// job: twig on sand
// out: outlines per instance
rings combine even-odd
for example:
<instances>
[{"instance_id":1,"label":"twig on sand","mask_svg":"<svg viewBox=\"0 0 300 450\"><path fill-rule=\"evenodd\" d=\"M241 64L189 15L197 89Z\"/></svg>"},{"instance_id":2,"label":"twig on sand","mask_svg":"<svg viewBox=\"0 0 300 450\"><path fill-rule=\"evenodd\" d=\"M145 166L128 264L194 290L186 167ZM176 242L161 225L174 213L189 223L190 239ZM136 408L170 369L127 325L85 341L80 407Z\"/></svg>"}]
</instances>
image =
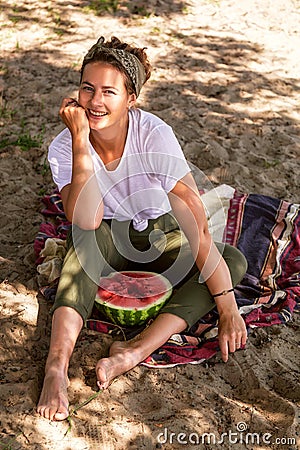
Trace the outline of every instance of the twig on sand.
<instances>
[{"instance_id":1,"label":"twig on sand","mask_svg":"<svg viewBox=\"0 0 300 450\"><path fill-rule=\"evenodd\" d=\"M104 391L100 389L100 390L81 403L76 406L71 410L70 411L69 416L65 419L68 421L69 425L67 430L64 435L64 437L71 431L72 427L72 416L76 414L77 411L85 406L93 400L99 396L99 394L103 392Z\"/></svg>"}]
</instances>

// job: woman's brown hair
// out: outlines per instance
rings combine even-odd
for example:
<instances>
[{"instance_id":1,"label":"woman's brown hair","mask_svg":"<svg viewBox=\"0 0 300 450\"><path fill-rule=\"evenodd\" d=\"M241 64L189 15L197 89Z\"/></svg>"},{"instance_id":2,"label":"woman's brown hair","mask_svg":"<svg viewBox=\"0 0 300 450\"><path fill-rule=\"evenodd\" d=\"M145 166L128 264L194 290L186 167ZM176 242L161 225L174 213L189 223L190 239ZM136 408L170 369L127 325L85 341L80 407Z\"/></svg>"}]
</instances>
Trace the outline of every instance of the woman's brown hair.
<instances>
[{"instance_id":1,"label":"woman's brown hair","mask_svg":"<svg viewBox=\"0 0 300 450\"><path fill-rule=\"evenodd\" d=\"M110 41L104 42L104 38L100 38L96 44L92 47L84 58L81 69L81 76L80 81L82 80L83 72L86 65L93 62L103 62L111 65L121 72L124 76L125 84L128 94L137 93L132 79L123 65L113 52L110 53L107 49L121 50L135 56L144 69L144 77L143 84L150 78L151 72L151 66L144 48L134 47L127 43L121 41L116 37L113 36Z\"/></svg>"}]
</instances>

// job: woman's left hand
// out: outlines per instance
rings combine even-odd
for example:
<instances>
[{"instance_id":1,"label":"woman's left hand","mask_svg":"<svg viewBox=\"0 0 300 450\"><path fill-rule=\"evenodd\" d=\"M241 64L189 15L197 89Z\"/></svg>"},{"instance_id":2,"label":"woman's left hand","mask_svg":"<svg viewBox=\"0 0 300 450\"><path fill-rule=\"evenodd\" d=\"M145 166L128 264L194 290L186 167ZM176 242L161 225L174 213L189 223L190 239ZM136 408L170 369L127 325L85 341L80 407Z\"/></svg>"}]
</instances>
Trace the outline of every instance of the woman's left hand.
<instances>
[{"instance_id":1,"label":"woman's left hand","mask_svg":"<svg viewBox=\"0 0 300 450\"><path fill-rule=\"evenodd\" d=\"M234 310L231 310L221 313L219 317L219 344L222 356L223 361L227 362L229 353L233 353L240 348L246 344L247 338L247 332L245 323L239 312L237 308L234 308Z\"/></svg>"}]
</instances>

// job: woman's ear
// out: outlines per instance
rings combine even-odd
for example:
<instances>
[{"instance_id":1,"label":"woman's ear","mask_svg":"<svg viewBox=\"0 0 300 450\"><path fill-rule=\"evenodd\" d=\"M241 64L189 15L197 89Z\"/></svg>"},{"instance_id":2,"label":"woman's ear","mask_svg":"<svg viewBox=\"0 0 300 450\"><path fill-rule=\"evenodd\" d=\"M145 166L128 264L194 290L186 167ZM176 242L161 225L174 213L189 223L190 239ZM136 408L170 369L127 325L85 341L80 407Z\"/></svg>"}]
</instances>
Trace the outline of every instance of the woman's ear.
<instances>
[{"instance_id":1,"label":"woman's ear","mask_svg":"<svg viewBox=\"0 0 300 450\"><path fill-rule=\"evenodd\" d=\"M132 93L132 95L131 93L128 99L128 108L130 108L134 106L136 102L137 99L136 94Z\"/></svg>"}]
</instances>

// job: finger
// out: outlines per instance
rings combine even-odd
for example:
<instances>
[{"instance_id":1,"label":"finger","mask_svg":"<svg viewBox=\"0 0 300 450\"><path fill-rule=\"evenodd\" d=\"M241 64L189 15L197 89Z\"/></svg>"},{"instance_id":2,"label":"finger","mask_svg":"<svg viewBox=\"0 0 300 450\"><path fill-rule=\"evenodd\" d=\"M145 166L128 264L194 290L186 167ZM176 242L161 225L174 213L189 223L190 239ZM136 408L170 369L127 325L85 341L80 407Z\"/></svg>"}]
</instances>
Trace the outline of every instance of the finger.
<instances>
[{"instance_id":1,"label":"finger","mask_svg":"<svg viewBox=\"0 0 300 450\"><path fill-rule=\"evenodd\" d=\"M235 344L235 351L240 349L241 347L241 341L236 341Z\"/></svg>"},{"instance_id":2,"label":"finger","mask_svg":"<svg viewBox=\"0 0 300 450\"><path fill-rule=\"evenodd\" d=\"M64 98L62 101L60 109L60 111L63 111L66 107L71 106L77 106L78 104L76 100L77 99L71 98Z\"/></svg>"},{"instance_id":3,"label":"finger","mask_svg":"<svg viewBox=\"0 0 300 450\"><path fill-rule=\"evenodd\" d=\"M67 104L71 101L72 101L72 98L71 98L67 97L69 98L64 98L61 103L61 107L64 108L62 107L66 107Z\"/></svg>"},{"instance_id":4,"label":"finger","mask_svg":"<svg viewBox=\"0 0 300 450\"><path fill-rule=\"evenodd\" d=\"M242 336L242 339L241 340L242 346L245 346L248 338L247 331L245 331Z\"/></svg>"},{"instance_id":5,"label":"finger","mask_svg":"<svg viewBox=\"0 0 300 450\"><path fill-rule=\"evenodd\" d=\"M71 110L72 108L76 108L79 106L76 100L76 99L71 98L68 98L64 99L61 105L59 113L63 121L66 114L66 112Z\"/></svg>"},{"instance_id":6,"label":"finger","mask_svg":"<svg viewBox=\"0 0 300 450\"><path fill-rule=\"evenodd\" d=\"M239 342L238 338L236 334L237 333L235 333L231 335L229 339L229 349L230 353L234 353L236 351L237 345Z\"/></svg>"},{"instance_id":7,"label":"finger","mask_svg":"<svg viewBox=\"0 0 300 450\"><path fill-rule=\"evenodd\" d=\"M64 112L66 107L67 107L68 103L71 100L69 99L63 99L63 100L60 107L59 112L60 115L62 116Z\"/></svg>"},{"instance_id":8,"label":"finger","mask_svg":"<svg viewBox=\"0 0 300 450\"><path fill-rule=\"evenodd\" d=\"M235 340L235 346L236 350L240 349L242 345L242 335L243 337L242 333L237 333Z\"/></svg>"},{"instance_id":9,"label":"finger","mask_svg":"<svg viewBox=\"0 0 300 450\"><path fill-rule=\"evenodd\" d=\"M225 362L229 361L228 360L228 352L229 354L228 347L228 343L227 339L223 338L220 338L219 341L219 345L221 353L222 359Z\"/></svg>"},{"instance_id":10,"label":"finger","mask_svg":"<svg viewBox=\"0 0 300 450\"><path fill-rule=\"evenodd\" d=\"M235 340L235 350L237 350L243 348L245 346L247 339L247 332L245 329L245 331L237 333Z\"/></svg>"},{"instance_id":11,"label":"finger","mask_svg":"<svg viewBox=\"0 0 300 450\"><path fill-rule=\"evenodd\" d=\"M69 98L67 103L66 106L79 106L77 100L73 98Z\"/></svg>"}]
</instances>

